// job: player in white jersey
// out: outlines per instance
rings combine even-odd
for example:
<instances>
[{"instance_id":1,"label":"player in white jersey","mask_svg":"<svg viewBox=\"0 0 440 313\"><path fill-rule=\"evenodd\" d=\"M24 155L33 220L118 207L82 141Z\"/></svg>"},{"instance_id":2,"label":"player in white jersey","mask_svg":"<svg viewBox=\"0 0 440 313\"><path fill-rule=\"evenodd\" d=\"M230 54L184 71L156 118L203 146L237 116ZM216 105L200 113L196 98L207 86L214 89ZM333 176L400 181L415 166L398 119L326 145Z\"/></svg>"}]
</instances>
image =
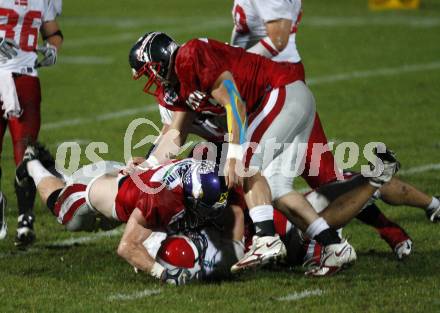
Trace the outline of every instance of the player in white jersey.
<instances>
[{"instance_id":1,"label":"player in white jersey","mask_svg":"<svg viewBox=\"0 0 440 313\"><path fill-rule=\"evenodd\" d=\"M298 25L301 19L301 0L266 0L262 1L242 0L235 0L232 12L234 21L231 43L246 49L251 52L265 56L275 61L285 61L295 63L299 63L301 59L296 46L296 33Z\"/></svg>"},{"instance_id":2,"label":"player in white jersey","mask_svg":"<svg viewBox=\"0 0 440 313\"><path fill-rule=\"evenodd\" d=\"M40 127L40 111L41 93L37 70L40 67L55 65L58 49L62 46L63 36L59 28L56 18L61 12L61 0L0 0L0 93L1 115L0 122L0 143L8 126L10 131L14 149L14 158L17 166L21 160L27 143L37 140ZM19 214L17 232L15 243L18 247L24 247L34 241L35 235L33 228L34 216L32 211L35 195L35 190L26 191L15 182ZM4 195L0 194L0 240L5 237L7 228L4 216L5 201ZM40 32L44 42L43 46L38 46L39 34ZM42 58L38 59L38 53L42 53Z\"/></svg>"}]
</instances>

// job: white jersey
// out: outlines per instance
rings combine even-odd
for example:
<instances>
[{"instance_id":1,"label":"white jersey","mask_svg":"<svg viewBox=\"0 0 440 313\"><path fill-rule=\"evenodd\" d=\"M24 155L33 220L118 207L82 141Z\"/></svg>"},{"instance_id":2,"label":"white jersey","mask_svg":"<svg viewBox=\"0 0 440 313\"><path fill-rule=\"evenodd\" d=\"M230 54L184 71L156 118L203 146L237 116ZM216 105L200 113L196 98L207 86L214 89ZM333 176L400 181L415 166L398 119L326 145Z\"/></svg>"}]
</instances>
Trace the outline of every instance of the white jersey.
<instances>
[{"instance_id":1,"label":"white jersey","mask_svg":"<svg viewBox=\"0 0 440 313\"><path fill-rule=\"evenodd\" d=\"M292 21L292 28L288 43L285 49L272 59L275 61L286 61L296 63L302 61L297 50L295 39L297 26L301 17L301 0L234 0L234 4L232 13L235 26L231 42L231 44L247 49L255 45L261 39L267 36L265 23L271 21L279 19L288 19Z\"/></svg>"},{"instance_id":2,"label":"white jersey","mask_svg":"<svg viewBox=\"0 0 440 313\"><path fill-rule=\"evenodd\" d=\"M224 140L225 130L226 127L224 118L220 116L213 116L203 115L199 114L194 120L192 124L189 129L189 133L195 134L203 138L213 142L221 142ZM174 113L170 110L166 108L161 105L158 105L162 124L165 125L171 125ZM157 142L154 143L157 144Z\"/></svg>"},{"instance_id":3,"label":"white jersey","mask_svg":"<svg viewBox=\"0 0 440 313\"><path fill-rule=\"evenodd\" d=\"M29 75L33 76L37 76L37 72L34 67L37 56L36 50L40 28L44 22L55 20L56 16L59 15L61 8L61 0L56 0L58 5L56 9L53 0L0 0L0 37L12 39L18 44L20 48L17 52L17 56L9 60L2 60L0 63L0 70Z\"/></svg>"}]
</instances>

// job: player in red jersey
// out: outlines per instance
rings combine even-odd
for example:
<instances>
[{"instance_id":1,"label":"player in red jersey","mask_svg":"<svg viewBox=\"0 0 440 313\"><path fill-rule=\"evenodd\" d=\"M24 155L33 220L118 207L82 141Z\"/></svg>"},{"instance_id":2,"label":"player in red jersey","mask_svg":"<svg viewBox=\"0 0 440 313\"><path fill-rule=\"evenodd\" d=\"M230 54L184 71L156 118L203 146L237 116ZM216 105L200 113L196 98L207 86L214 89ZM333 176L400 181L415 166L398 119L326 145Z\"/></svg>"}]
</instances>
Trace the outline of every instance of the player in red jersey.
<instances>
[{"instance_id":1,"label":"player in red jersey","mask_svg":"<svg viewBox=\"0 0 440 313\"><path fill-rule=\"evenodd\" d=\"M170 129L159 144L146 162L145 167L165 160L177 152L185 139L196 113L226 114L229 134L225 171L225 176L229 187L238 184L243 177L245 196L251 215L257 230L257 236L251 250L232 270L237 271L248 267L260 265L285 255L285 247L274 231L270 189L265 179L260 172L273 160L265 158L261 153L254 153L255 143L261 148L274 150L277 157L287 145L295 155L291 160L303 158L303 151L298 150L300 145L307 142L314 122L315 106L313 97L307 87L299 78L303 77L302 68L290 63L276 63L258 55L247 53L242 49L229 46L213 40L203 39L189 41L181 47L164 33L153 32L147 34L138 40L131 50L129 58L136 78L146 75L148 80L144 90L155 95L163 88L173 89L181 101L165 105L170 109L175 111ZM328 266L341 267L350 261L351 246L345 241L339 238L335 230L331 229L323 218L319 217L307 201L298 194L295 202L288 209L291 214L298 216L301 220L303 229L309 236L318 240L326 246L325 252L336 257L322 259L335 263ZM246 170L250 166L258 170L252 175L243 175L241 161L243 157ZM281 144L281 148L270 146L272 140ZM259 249L264 257L258 257L254 252ZM149 90L155 85L159 87L155 91ZM389 170L394 171L392 164Z\"/></svg>"},{"instance_id":2,"label":"player in red jersey","mask_svg":"<svg viewBox=\"0 0 440 313\"><path fill-rule=\"evenodd\" d=\"M223 217L227 203L228 192L223 179L218 176L215 163L192 159L174 160L165 165L158 166L152 169L128 174L120 169L125 166L121 163L103 161L83 167L65 181L53 175L50 169L54 167L54 160L47 150L38 143L27 147L24 158L17 169L16 178L19 183L28 185L32 181L36 186L42 200L57 218L58 222L62 224L70 231L93 231L99 229L110 229L122 223L127 223L118 251L121 256L138 269L148 272L158 279L168 280L168 272L150 257L142 244L154 230L170 233L193 229L209 223L215 218Z\"/></svg>"},{"instance_id":3,"label":"player in red jersey","mask_svg":"<svg viewBox=\"0 0 440 313\"><path fill-rule=\"evenodd\" d=\"M0 129L0 143L8 126L10 131L14 149L14 159L17 166L21 160L27 143L37 140L40 127L40 105L41 99L40 84L37 71L39 67L55 65L57 53L63 41L63 37L55 17L61 13L61 0L0 0L0 100L1 108ZM15 244L19 247L23 247L33 242L35 238L33 226L34 221L33 208L35 191L15 184L19 215ZM6 224L4 218L4 195L0 193L0 240L6 235ZM44 46L37 47L40 32L45 42ZM43 58L39 60L37 53L41 53Z\"/></svg>"}]
</instances>

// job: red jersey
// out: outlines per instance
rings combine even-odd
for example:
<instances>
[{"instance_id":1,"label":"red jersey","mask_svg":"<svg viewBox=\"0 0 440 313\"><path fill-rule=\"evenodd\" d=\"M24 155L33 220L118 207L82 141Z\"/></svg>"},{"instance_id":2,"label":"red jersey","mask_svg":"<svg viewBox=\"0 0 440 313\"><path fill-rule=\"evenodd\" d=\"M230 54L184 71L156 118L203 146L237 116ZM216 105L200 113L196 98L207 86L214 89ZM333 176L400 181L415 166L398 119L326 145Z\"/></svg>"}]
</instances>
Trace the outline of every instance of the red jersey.
<instances>
[{"instance_id":1,"label":"red jersey","mask_svg":"<svg viewBox=\"0 0 440 313\"><path fill-rule=\"evenodd\" d=\"M118 219L122 222L126 222L135 208L139 208L147 222L146 227L153 230L166 230L168 225L184 215L185 209L183 202L182 175L191 165L191 161L187 159L160 166L144 172L139 175L138 179L128 176L119 188L115 201L115 208ZM145 188L156 189L156 192L148 192Z\"/></svg>"},{"instance_id":2,"label":"red jersey","mask_svg":"<svg viewBox=\"0 0 440 313\"><path fill-rule=\"evenodd\" d=\"M228 71L232 73L239 92L246 105L248 114L252 113L258 106L265 95L271 90L304 78L303 67L292 63L272 61L262 56L250 53L241 48L232 46L210 39L194 39L181 46L177 53L175 61L175 70L180 84L179 89L179 99L187 101L191 94L195 92L205 94L206 98L199 107L192 109L199 112L223 113L224 109L218 105L214 99L209 96L216 81L223 72ZM166 107L171 110L189 110L189 106L184 106L182 101L177 101L174 105Z\"/></svg>"}]
</instances>

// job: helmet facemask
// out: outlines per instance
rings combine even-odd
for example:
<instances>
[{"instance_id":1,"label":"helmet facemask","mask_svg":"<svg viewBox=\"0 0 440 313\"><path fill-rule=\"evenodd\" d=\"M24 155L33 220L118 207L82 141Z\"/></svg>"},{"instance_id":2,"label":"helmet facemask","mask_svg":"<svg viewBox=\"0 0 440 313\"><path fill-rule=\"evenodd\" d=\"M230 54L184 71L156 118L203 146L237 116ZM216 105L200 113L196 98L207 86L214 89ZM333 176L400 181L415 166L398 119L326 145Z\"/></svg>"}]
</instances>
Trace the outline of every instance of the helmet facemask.
<instances>
[{"instance_id":1,"label":"helmet facemask","mask_svg":"<svg viewBox=\"0 0 440 313\"><path fill-rule=\"evenodd\" d=\"M158 62L146 62L139 71L133 70L133 79L137 80L144 76L148 78L143 90L146 93L154 96L158 96L160 88L160 86L168 84L169 83L158 74L161 68L161 64Z\"/></svg>"}]
</instances>

